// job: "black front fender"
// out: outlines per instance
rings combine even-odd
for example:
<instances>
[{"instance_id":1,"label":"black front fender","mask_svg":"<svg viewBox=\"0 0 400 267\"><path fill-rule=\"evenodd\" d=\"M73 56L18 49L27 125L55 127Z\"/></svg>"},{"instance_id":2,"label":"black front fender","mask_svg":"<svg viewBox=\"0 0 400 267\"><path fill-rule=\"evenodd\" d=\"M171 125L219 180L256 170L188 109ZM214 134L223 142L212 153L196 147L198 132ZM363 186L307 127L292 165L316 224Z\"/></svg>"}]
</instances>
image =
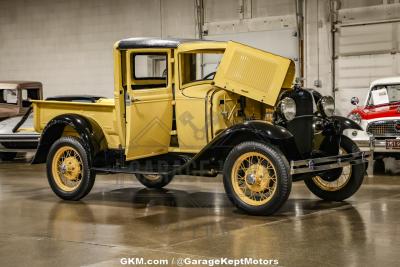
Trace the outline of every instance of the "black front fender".
<instances>
[{"instance_id":1,"label":"black front fender","mask_svg":"<svg viewBox=\"0 0 400 267\"><path fill-rule=\"evenodd\" d=\"M191 161L190 169L194 170L209 169L221 169L228 154L233 147L243 142L251 141L272 144L279 148L288 159L288 160L300 158L293 135L285 128L263 121L249 121L244 123L234 125L226 129L220 133L197 154L194 157Z\"/></svg>"},{"instance_id":2,"label":"black front fender","mask_svg":"<svg viewBox=\"0 0 400 267\"><path fill-rule=\"evenodd\" d=\"M348 118L340 116L332 116L332 120L335 121L339 128L340 134L342 134L344 130L348 129L363 130L359 124Z\"/></svg>"},{"instance_id":3,"label":"black front fender","mask_svg":"<svg viewBox=\"0 0 400 267\"><path fill-rule=\"evenodd\" d=\"M53 143L62 136L63 133L66 126L69 126L75 130L79 135L82 140L86 150L87 150L89 155L93 156L99 145L94 141L93 134L93 129L91 124L88 120L81 116L74 114L65 114L56 117L49 122L44 129L41 136L38 147L37 151L33 159L32 164L37 164L46 162L47 155Z\"/></svg>"}]
</instances>

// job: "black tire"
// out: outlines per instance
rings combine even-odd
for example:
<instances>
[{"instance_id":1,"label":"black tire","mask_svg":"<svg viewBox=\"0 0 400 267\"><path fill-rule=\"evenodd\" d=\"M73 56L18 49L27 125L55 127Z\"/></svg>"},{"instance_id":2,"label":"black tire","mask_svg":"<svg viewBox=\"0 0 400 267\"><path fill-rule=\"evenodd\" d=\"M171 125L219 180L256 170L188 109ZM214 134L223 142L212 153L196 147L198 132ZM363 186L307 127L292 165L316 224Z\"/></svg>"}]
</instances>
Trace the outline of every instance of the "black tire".
<instances>
[{"instance_id":1,"label":"black tire","mask_svg":"<svg viewBox=\"0 0 400 267\"><path fill-rule=\"evenodd\" d=\"M324 200L333 201L342 201L350 197L356 193L360 187L363 181L365 173L366 164L361 163L363 164L351 165L351 174L346 183L338 189L334 191L330 191L323 188L318 184L314 181L313 177L305 180L304 181L309 190L314 194L320 198ZM341 136L340 147L348 153L352 153L360 151L356 144L349 138L345 136ZM339 168L334 175L319 175L319 177L326 181L332 182L337 180L342 174L343 168ZM329 172L326 173L329 174Z\"/></svg>"},{"instance_id":2,"label":"black tire","mask_svg":"<svg viewBox=\"0 0 400 267\"><path fill-rule=\"evenodd\" d=\"M82 142L79 138L73 137L62 137L55 142L51 147L47 159L47 175L49 184L55 194L62 199L76 201L81 199L87 195L91 190L94 184L95 180L96 173L90 169L89 162L89 156ZM57 183L54 175L53 165L53 161L55 156L57 152L66 147L71 147L77 152L80 157L80 182L78 186L74 189L70 191L63 190Z\"/></svg>"},{"instance_id":3,"label":"black tire","mask_svg":"<svg viewBox=\"0 0 400 267\"><path fill-rule=\"evenodd\" d=\"M288 161L280 150L272 145L255 142L243 142L232 149L228 155L224 165L223 174L223 180L226 193L231 202L239 209L244 211L249 214L256 215L269 215L274 213L285 203L289 196L291 190L292 182L289 165ZM237 177L232 177L236 162L240 160L241 156L244 156L248 153L255 153L263 155L275 169L276 183L274 192L267 198L269 199L266 203L256 204L249 203L249 199L245 197L241 198L234 187L233 180L236 181ZM251 191L246 177L243 184ZM260 179L261 180L265 178L262 175Z\"/></svg>"},{"instance_id":4,"label":"black tire","mask_svg":"<svg viewBox=\"0 0 400 267\"><path fill-rule=\"evenodd\" d=\"M148 188L157 188L159 189L164 187L169 184L172 180L174 176L172 175L158 175L153 177L149 175L139 174L135 174L135 175L139 182Z\"/></svg>"},{"instance_id":5,"label":"black tire","mask_svg":"<svg viewBox=\"0 0 400 267\"><path fill-rule=\"evenodd\" d=\"M384 174L385 172L385 166L384 162L382 158L378 159L376 159L373 165L373 173L376 174Z\"/></svg>"},{"instance_id":6,"label":"black tire","mask_svg":"<svg viewBox=\"0 0 400 267\"><path fill-rule=\"evenodd\" d=\"M0 159L3 161L10 161L14 160L17 155L17 153L15 152L3 152L1 153L0 154Z\"/></svg>"}]
</instances>

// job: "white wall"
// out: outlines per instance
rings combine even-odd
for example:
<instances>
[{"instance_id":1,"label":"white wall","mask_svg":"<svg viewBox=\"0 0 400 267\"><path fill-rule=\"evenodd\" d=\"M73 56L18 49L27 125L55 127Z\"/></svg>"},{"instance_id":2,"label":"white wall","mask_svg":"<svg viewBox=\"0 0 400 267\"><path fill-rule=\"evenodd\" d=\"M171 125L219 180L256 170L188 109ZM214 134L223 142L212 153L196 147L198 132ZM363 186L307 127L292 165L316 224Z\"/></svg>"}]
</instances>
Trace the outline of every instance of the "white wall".
<instances>
[{"instance_id":1,"label":"white wall","mask_svg":"<svg viewBox=\"0 0 400 267\"><path fill-rule=\"evenodd\" d=\"M6 0L0 0L0 80L18 79L27 80L39 80L45 84L45 96L63 94L93 94L112 96L113 78L112 47L115 41L122 38L135 36L176 37L196 38L196 19L195 0ZM234 39L293 58L298 57L297 49L295 0L204 0L205 23L204 28L209 33L204 37L210 39ZM305 0L304 16L305 32L305 86L315 88L324 94L333 94L332 51L330 4L333 0ZM400 19L400 0L336 0L338 10L335 16L344 23L363 21ZM345 80L339 67L354 61L348 56L336 65L335 85L340 87ZM399 57L396 53L394 64L400 66ZM347 96L342 95L340 101L346 101Z\"/></svg>"},{"instance_id":2,"label":"white wall","mask_svg":"<svg viewBox=\"0 0 400 267\"><path fill-rule=\"evenodd\" d=\"M305 17L305 78L304 85L308 88L313 88L325 95L332 95L332 68L331 63L332 51L330 26L329 5L330 0L306 0Z\"/></svg>"},{"instance_id":3,"label":"white wall","mask_svg":"<svg viewBox=\"0 0 400 267\"><path fill-rule=\"evenodd\" d=\"M194 7L194 2L185 0L35 0L0 0L0 80L38 80L44 83L45 96L65 94L93 94L112 97L113 87L113 65L112 50L114 42L122 38L137 36L173 37L182 37L193 38L195 34Z\"/></svg>"}]
</instances>

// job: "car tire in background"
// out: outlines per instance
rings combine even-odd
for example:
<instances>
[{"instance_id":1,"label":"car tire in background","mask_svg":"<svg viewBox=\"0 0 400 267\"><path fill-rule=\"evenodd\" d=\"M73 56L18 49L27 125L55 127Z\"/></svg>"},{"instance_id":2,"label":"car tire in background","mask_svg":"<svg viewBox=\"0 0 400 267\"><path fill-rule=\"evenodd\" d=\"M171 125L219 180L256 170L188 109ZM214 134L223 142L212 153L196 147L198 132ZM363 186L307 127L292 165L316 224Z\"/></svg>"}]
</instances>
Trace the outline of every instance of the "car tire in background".
<instances>
[{"instance_id":1,"label":"car tire in background","mask_svg":"<svg viewBox=\"0 0 400 267\"><path fill-rule=\"evenodd\" d=\"M14 160L17 155L17 153L15 152L1 152L0 155L0 159L3 161L10 161Z\"/></svg>"}]
</instances>

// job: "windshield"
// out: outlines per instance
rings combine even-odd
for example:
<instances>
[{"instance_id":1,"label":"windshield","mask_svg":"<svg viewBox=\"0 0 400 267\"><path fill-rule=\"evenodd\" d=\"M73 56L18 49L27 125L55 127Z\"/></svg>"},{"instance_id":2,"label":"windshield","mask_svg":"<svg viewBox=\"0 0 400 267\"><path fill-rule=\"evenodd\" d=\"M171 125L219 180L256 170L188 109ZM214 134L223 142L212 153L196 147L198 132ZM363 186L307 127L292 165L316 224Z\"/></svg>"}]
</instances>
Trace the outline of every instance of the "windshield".
<instances>
[{"instance_id":1,"label":"windshield","mask_svg":"<svg viewBox=\"0 0 400 267\"><path fill-rule=\"evenodd\" d=\"M16 105L18 100L17 94L17 90L9 89L0 89L0 104L12 104Z\"/></svg>"},{"instance_id":2,"label":"windshield","mask_svg":"<svg viewBox=\"0 0 400 267\"><path fill-rule=\"evenodd\" d=\"M397 102L400 102L400 84L396 84L394 85L380 85L376 86L371 90L368 101L367 105L370 106L384 105Z\"/></svg>"},{"instance_id":3,"label":"windshield","mask_svg":"<svg viewBox=\"0 0 400 267\"><path fill-rule=\"evenodd\" d=\"M217 51L213 51L201 50L203 51L190 52L181 54L181 65L182 85L195 82L204 81L210 81L214 79L217 69L223 55L224 50Z\"/></svg>"}]
</instances>

